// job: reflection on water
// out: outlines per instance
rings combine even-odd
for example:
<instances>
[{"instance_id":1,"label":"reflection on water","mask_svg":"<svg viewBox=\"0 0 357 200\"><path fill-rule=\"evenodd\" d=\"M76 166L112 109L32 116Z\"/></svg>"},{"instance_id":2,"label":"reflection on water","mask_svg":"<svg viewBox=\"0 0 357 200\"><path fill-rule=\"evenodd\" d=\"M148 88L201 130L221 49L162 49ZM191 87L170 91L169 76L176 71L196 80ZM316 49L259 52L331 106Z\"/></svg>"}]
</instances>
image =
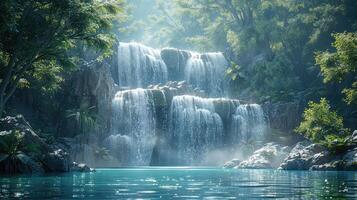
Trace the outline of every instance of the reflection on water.
<instances>
[{"instance_id":1,"label":"reflection on water","mask_svg":"<svg viewBox=\"0 0 357 200\"><path fill-rule=\"evenodd\" d=\"M353 172L320 172L298 171L256 170L229 170L214 168L130 168L128 169L103 169L99 170L95 173L77 173L57 174L42 176L17 176L13 177L5 176L0 176L0 199L15 198L38 199L70 199L74 198L97 199L235 199L260 198L317 199L350 199L357 198L357 173Z\"/></svg>"}]
</instances>

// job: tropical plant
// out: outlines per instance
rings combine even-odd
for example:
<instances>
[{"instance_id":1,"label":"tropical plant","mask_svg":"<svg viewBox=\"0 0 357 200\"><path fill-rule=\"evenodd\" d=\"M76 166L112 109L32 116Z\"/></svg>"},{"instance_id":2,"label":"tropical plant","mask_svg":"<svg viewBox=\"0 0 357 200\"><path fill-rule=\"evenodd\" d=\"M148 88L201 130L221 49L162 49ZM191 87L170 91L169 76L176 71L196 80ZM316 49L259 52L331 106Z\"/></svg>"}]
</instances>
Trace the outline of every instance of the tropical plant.
<instances>
[{"instance_id":1,"label":"tropical plant","mask_svg":"<svg viewBox=\"0 0 357 200\"><path fill-rule=\"evenodd\" d=\"M38 146L34 144L25 144L23 143L24 135L18 130L12 130L8 132L6 131L1 132L0 143L0 160L1 166L7 168L2 170L2 171L6 171L12 173L17 171L17 165L19 161L24 162L22 163L27 163L29 160L26 154L31 154L33 153L38 154L39 152Z\"/></svg>"},{"instance_id":2,"label":"tropical plant","mask_svg":"<svg viewBox=\"0 0 357 200\"><path fill-rule=\"evenodd\" d=\"M96 117L95 116L95 106L90 106L86 103L81 103L79 107L80 108L78 108L67 110L67 118L73 118L75 121L81 134L85 134L89 132L94 126Z\"/></svg>"}]
</instances>

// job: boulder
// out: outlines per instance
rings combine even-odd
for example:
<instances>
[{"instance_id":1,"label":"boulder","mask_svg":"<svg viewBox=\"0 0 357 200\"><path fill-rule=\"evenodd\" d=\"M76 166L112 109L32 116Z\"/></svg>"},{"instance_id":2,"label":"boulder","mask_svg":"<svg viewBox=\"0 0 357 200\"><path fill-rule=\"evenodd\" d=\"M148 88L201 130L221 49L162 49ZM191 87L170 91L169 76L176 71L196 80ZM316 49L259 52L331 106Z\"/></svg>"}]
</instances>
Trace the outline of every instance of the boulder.
<instances>
[{"instance_id":1,"label":"boulder","mask_svg":"<svg viewBox=\"0 0 357 200\"><path fill-rule=\"evenodd\" d=\"M323 162L322 164L318 164L314 165L309 169L314 170L357 170L357 148L356 148L348 150L345 154L340 155L336 155L331 159L332 161ZM324 161L328 160L326 159L327 160L322 160Z\"/></svg>"},{"instance_id":2,"label":"boulder","mask_svg":"<svg viewBox=\"0 0 357 200\"><path fill-rule=\"evenodd\" d=\"M74 172L95 172L95 169L91 168L87 165L83 163L79 163L73 162L70 170Z\"/></svg>"},{"instance_id":3,"label":"boulder","mask_svg":"<svg viewBox=\"0 0 357 200\"><path fill-rule=\"evenodd\" d=\"M61 149L58 149L46 155L44 159L43 158L43 163L46 171L49 172L66 172L70 171L70 159L68 153Z\"/></svg>"},{"instance_id":4,"label":"boulder","mask_svg":"<svg viewBox=\"0 0 357 200\"><path fill-rule=\"evenodd\" d=\"M345 163L344 169L347 170L357 170L357 148L353 148L355 149L350 150L343 156L343 160Z\"/></svg>"},{"instance_id":5,"label":"boulder","mask_svg":"<svg viewBox=\"0 0 357 200\"><path fill-rule=\"evenodd\" d=\"M264 169L273 169L278 167L284 159L289 153L289 148L275 143L267 143L261 148L255 151L252 156L251 156L246 160L241 162L237 167L240 168Z\"/></svg>"},{"instance_id":6,"label":"boulder","mask_svg":"<svg viewBox=\"0 0 357 200\"><path fill-rule=\"evenodd\" d=\"M330 154L327 149L321 146L316 144L312 144L311 142L307 141L302 141L304 142L299 142L291 151L287 157L281 164L278 169L291 170L307 170L311 168L312 166L316 165L320 165L329 162L331 158Z\"/></svg>"},{"instance_id":7,"label":"boulder","mask_svg":"<svg viewBox=\"0 0 357 200\"><path fill-rule=\"evenodd\" d=\"M226 162L223 166L223 168L228 168L228 169L237 167L240 163L241 161L238 159L233 159L233 160Z\"/></svg>"}]
</instances>

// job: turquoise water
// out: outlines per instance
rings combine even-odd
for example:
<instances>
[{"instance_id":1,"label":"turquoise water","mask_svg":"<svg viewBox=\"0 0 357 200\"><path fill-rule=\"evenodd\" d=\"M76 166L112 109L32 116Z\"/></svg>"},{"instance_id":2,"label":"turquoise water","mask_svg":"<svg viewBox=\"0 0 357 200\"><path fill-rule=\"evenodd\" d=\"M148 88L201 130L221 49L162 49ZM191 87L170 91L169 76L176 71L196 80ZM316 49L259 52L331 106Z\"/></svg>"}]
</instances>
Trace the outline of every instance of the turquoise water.
<instances>
[{"instance_id":1,"label":"turquoise water","mask_svg":"<svg viewBox=\"0 0 357 200\"><path fill-rule=\"evenodd\" d=\"M270 198L299 199L357 199L357 173L353 172L320 172L298 171L260 170L229 170L217 168L160 168L154 168L99 169L94 173L74 173L54 174L42 176L0 176L0 199L16 198L31 199L247 199Z\"/></svg>"}]
</instances>

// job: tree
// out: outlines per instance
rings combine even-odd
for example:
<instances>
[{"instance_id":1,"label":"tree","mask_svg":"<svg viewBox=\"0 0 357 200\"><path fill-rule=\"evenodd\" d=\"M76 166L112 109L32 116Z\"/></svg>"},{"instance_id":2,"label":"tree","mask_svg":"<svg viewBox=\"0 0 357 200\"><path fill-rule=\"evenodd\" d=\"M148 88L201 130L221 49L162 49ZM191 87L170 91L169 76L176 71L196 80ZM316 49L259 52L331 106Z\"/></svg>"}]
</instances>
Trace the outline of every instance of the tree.
<instances>
[{"instance_id":1,"label":"tree","mask_svg":"<svg viewBox=\"0 0 357 200\"><path fill-rule=\"evenodd\" d=\"M309 102L308 107L304 112L303 116L303 120L300 124L295 131L302 134L307 138L316 143L327 145L331 142L331 138L343 140L346 136L348 130L344 128L343 122L343 118L336 113L336 112L331 110L329 103L325 98L322 98L319 103Z\"/></svg>"},{"instance_id":2,"label":"tree","mask_svg":"<svg viewBox=\"0 0 357 200\"><path fill-rule=\"evenodd\" d=\"M357 33L346 33L342 33L332 34L336 41L331 45L337 50L334 53L327 51L317 53L316 58L316 64L319 66L324 77L324 83L332 82L336 82L344 85L345 87L342 92L345 94L345 100L348 104L357 103L357 39Z\"/></svg>"},{"instance_id":3,"label":"tree","mask_svg":"<svg viewBox=\"0 0 357 200\"><path fill-rule=\"evenodd\" d=\"M108 34L117 13L120 12L121 0L111 1L89 0L30 0L26 1L18 0L4 0L0 2L0 77L0 116L3 114L6 104L19 86L20 83L27 83L25 77L30 75L35 78L42 74L51 73L57 73L62 70L68 70L75 67L79 60L74 51L68 52L80 44L92 48L92 47L102 51L103 55L108 55L114 39L113 35Z\"/></svg>"}]
</instances>

